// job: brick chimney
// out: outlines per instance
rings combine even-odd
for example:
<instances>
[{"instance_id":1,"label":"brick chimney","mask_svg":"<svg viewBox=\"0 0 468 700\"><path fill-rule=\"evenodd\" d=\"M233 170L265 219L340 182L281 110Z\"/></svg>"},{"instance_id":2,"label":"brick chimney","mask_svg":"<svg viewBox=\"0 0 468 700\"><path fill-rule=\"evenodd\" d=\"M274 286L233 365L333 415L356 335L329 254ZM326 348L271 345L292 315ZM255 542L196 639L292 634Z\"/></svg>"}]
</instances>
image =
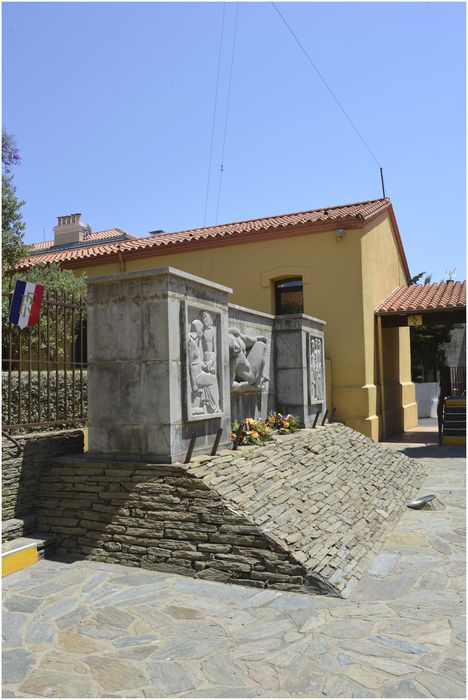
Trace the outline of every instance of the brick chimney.
<instances>
[{"instance_id":1,"label":"brick chimney","mask_svg":"<svg viewBox=\"0 0 468 700\"><path fill-rule=\"evenodd\" d=\"M81 214L79 213L72 214L58 217L58 222L54 229L54 245L61 245L82 242L88 229L87 225L81 221Z\"/></svg>"}]
</instances>

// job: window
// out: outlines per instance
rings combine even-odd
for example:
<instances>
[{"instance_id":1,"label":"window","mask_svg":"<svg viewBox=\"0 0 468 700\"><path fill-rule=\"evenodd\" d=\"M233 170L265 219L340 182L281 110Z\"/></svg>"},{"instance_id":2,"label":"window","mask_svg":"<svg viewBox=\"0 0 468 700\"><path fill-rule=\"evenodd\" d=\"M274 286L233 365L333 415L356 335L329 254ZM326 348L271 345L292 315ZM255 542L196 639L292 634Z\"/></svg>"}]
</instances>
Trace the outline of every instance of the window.
<instances>
[{"instance_id":1,"label":"window","mask_svg":"<svg viewBox=\"0 0 468 700\"><path fill-rule=\"evenodd\" d=\"M302 278L293 278L276 282L275 287L275 293L276 315L282 315L303 313L303 285Z\"/></svg>"}]
</instances>

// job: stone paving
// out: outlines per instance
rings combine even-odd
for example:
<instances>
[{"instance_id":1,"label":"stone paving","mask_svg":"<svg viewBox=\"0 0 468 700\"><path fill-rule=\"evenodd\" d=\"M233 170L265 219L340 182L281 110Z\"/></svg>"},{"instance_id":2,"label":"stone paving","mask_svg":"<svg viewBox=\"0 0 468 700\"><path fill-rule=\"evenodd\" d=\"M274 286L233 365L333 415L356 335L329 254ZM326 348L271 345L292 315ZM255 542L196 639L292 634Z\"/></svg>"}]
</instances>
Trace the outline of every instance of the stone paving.
<instances>
[{"instance_id":1,"label":"stone paving","mask_svg":"<svg viewBox=\"0 0 468 700\"><path fill-rule=\"evenodd\" d=\"M369 556L369 569L347 600L202 581L177 575L127 568L118 565L86 561L45 561L3 580L3 674L3 697L465 697L465 628L464 624L465 552L464 460L458 447L433 448L414 444L402 447L408 455L424 459L429 474L419 493L435 493L438 497L436 509L413 511L404 508L399 521L387 536L378 555Z\"/></svg>"}]
</instances>

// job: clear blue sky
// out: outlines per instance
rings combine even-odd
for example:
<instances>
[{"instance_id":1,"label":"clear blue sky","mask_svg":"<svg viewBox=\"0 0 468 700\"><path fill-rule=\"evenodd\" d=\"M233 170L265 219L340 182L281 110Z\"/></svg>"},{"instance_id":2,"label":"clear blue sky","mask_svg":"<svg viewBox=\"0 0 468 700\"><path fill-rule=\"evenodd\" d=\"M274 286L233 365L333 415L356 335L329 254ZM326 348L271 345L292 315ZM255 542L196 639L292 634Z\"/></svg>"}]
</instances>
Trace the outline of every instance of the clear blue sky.
<instances>
[{"instance_id":1,"label":"clear blue sky","mask_svg":"<svg viewBox=\"0 0 468 700\"><path fill-rule=\"evenodd\" d=\"M95 231L116 226L140 236L153 229L179 230L203 225L222 11L223 3L3 3L3 127L16 136L23 162L14 172L18 193L26 202L27 243L51 238L56 216L79 211ZM392 199L412 274L432 271L434 282L444 278L446 269L456 267L455 279L465 278L465 3L396 3L282 3L278 6L384 168L387 195ZM218 223L381 197L379 169L269 3L240 3ZM216 203L236 3L227 3L207 224L216 224Z\"/></svg>"}]
</instances>

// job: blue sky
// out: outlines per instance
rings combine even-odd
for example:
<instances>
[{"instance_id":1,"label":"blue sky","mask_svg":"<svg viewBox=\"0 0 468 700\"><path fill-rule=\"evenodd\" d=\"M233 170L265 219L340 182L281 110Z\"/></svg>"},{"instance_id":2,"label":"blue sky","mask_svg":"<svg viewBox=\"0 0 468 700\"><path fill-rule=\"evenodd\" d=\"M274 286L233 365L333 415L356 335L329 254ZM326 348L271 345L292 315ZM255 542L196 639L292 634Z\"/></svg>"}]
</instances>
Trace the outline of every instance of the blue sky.
<instances>
[{"instance_id":1,"label":"blue sky","mask_svg":"<svg viewBox=\"0 0 468 700\"><path fill-rule=\"evenodd\" d=\"M455 279L465 278L465 3L282 3L278 6L378 159L376 163L350 126L270 3L240 2L218 218L216 209L236 3L226 3L217 111L206 225L376 198L381 196L379 165L384 167L386 190L392 200L412 274L430 271L435 282L446 277L445 270L456 267ZM156 228L171 231L203 226L223 3L20 3L4 2L3 7L3 126L16 136L23 162L14 172L18 193L27 203L24 208L28 242L50 239L58 215L80 211L94 231L117 227L141 236Z\"/></svg>"}]
</instances>

